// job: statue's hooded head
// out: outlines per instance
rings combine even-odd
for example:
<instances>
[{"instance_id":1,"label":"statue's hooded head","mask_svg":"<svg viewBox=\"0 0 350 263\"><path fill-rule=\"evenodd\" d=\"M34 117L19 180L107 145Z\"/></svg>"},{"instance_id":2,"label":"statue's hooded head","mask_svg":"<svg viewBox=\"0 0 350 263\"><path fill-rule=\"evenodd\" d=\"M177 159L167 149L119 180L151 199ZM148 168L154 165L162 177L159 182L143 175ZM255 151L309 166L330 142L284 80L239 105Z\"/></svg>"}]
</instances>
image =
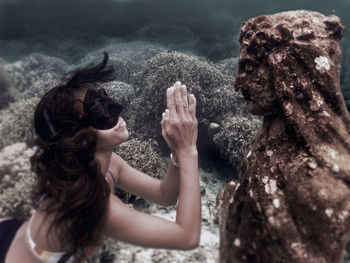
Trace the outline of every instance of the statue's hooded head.
<instances>
[{"instance_id":1,"label":"statue's hooded head","mask_svg":"<svg viewBox=\"0 0 350 263\"><path fill-rule=\"evenodd\" d=\"M238 71L235 84L235 89L240 90L247 101L247 108L252 114L261 115L272 113L286 117L291 114L295 114L294 110L301 110L305 113L310 110L315 112L321 109L320 103L326 104L334 111L340 114L344 114L345 107L338 83L338 76L341 58L340 41L343 35L344 27L337 16L325 16L316 12L300 10L279 13L271 16L260 16L249 20L242 25L239 39L241 46ZM297 104L301 109L292 109Z\"/></svg>"}]
</instances>

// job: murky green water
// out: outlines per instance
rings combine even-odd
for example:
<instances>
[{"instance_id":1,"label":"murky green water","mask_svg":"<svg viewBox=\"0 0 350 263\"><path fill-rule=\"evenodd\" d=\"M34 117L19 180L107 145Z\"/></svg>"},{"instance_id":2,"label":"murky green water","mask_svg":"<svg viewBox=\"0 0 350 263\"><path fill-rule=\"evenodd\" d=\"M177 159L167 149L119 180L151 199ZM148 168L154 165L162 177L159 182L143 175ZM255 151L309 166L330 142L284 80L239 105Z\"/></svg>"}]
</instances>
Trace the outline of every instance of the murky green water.
<instances>
[{"instance_id":1,"label":"murky green water","mask_svg":"<svg viewBox=\"0 0 350 263\"><path fill-rule=\"evenodd\" d=\"M142 40L161 44L172 50L179 50L188 51L215 61L225 58L238 56L239 48L237 37L242 22L252 17L263 14L271 14L283 11L301 9L315 10L327 15L336 15L340 17L347 28L350 28L350 18L348 14L350 7L350 0L211 0L59 0L0 0L0 58L8 62L15 61L33 52L37 52L62 58L71 63L76 63L89 52L114 43ZM343 48L343 58L341 78L341 87L350 108L350 45L349 35L347 32L342 42Z\"/></svg>"}]
</instances>

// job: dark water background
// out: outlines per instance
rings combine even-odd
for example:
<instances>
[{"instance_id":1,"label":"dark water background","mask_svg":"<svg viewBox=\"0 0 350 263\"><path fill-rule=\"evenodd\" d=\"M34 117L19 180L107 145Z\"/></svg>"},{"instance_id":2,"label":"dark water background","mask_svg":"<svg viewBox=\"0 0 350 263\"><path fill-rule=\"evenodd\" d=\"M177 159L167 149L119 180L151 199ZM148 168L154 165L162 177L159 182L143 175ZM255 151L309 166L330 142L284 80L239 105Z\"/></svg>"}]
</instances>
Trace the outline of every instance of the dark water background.
<instances>
[{"instance_id":1,"label":"dark water background","mask_svg":"<svg viewBox=\"0 0 350 263\"><path fill-rule=\"evenodd\" d=\"M252 17L264 14L271 14L283 11L302 9L318 11L326 15L335 15L339 16L347 29L346 34L342 41L343 52L342 69L340 81L344 96L350 109L350 42L349 38L350 22L350 0L0 0L0 57L7 62L12 62L22 58L30 53L37 52L62 58L69 63L78 63L87 53L102 47L116 43L140 40L161 44L172 50L186 51L216 61L226 58L238 56L239 48L237 37L242 22Z\"/></svg>"}]
</instances>

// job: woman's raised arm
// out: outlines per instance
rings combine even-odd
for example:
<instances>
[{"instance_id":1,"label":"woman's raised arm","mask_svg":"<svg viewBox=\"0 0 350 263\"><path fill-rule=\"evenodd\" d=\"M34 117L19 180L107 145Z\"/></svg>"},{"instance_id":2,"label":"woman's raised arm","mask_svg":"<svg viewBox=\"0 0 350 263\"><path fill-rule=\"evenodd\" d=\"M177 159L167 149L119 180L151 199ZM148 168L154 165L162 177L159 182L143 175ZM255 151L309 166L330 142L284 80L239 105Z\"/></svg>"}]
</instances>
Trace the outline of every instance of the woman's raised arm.
<instances>
[{"instance_id":1,"label":"woman's raised arm","mask_svg":"<svg viewBox=\"0 0 350 263\"><path fill-rule=\"evenodd\" d=\"M174 249L191 249L197 247L199 243L201 224L201 199L198 172L198 154L196 145L197 135L197 120L195 115L196 101L192 94L188 100L186 88L178 81L175 85L167 90L167 105L168 109L163 113L162 126L162 133L164 138L172 151L177 157L179 164L180 183L179 196L176 218L175 222L134 210L125 205L116 197L111 195L109 202L109 208L107 222L103 230L103 234L117 239L121 241L147 247L165 248Z\"/></svg>"}]
</instances>

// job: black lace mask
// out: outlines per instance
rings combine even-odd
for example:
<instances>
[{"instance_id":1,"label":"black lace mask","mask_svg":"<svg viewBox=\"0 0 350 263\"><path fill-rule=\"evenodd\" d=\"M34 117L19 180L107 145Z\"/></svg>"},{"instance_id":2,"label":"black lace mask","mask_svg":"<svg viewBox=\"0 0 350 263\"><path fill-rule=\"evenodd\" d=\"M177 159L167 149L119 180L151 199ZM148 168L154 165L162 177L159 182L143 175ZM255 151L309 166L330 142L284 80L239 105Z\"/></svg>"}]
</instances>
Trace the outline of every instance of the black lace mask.
<instances>
[{"instance_id":1,"label":"black lace mask","mask_svg":"<svg viewBox=\"0 0 350 263\"><path fill-rule=\"evenodd\" d=\"M112 99L106 92L103 88L96 90L92 89L88 89L85 95L83 106L84 115L83 117L85 125L91 126L97 129L105 130L113 127L118 123L119 115L122 111L123 107Z\"/></svg>"}]
</instances>

